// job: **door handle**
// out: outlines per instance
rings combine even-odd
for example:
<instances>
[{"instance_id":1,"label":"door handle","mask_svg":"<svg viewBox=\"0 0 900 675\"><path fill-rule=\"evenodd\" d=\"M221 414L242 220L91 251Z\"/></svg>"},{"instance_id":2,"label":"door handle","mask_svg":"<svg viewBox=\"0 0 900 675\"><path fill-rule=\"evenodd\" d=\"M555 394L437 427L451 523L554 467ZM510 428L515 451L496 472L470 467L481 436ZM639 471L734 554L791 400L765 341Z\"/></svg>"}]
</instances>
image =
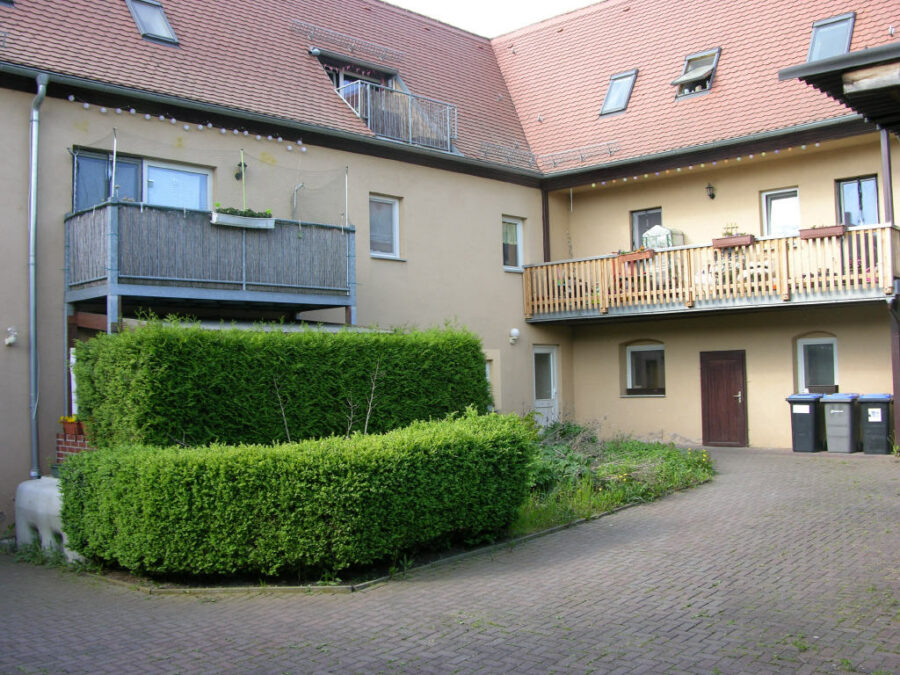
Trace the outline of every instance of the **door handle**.
<instances>
[{"instance_id":1,"label":"door handle","mask_svg":"<svg viewBox=\"0 0 900 675\"><path fill-rule=\"evenodd\" d=\"M737 399L739 404L742 403L742 391L740 391L736 394L732 396Z\"/></svg>"}]
</instances>

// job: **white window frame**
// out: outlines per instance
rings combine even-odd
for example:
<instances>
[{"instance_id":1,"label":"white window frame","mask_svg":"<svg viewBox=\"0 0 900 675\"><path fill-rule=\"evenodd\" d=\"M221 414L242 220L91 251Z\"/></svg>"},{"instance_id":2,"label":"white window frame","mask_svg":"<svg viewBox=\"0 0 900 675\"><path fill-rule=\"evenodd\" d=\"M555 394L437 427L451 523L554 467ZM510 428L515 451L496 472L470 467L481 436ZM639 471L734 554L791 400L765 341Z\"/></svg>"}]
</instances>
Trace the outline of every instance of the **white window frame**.
<instances>
[{"instance_id":1,"label":"white window frame","mask_svg":"<svg viewBox=\"0 0 900 675\"><path fill-rule=\"evenodd\" d=\"M631 355L633 352L654 351L659 351L663 352L663 359L665 359L665 345L662 343L652 343L654 344L634 345L627 345L625 354L626 358L626 396L642 396L665 397L665 387L663 387L664 394L648 394L632 393L633 385L633 376Z\"/></svg>"},{"instance_id":2,"label":"white window frame","mask_svg":"<svg viewBox=\"0 0 900 675\"><path fill-rule=\"evenodd\" d=\"M849 52L850 46L852 39L855 22L855 12L850 12L836 16L816 21L813 24L807 56L807 62L811 62L812 58L817 36L819 33L820 29L840 23L847 23L849 27L845 44L841 55ZM826 58L832 58L841 54L835 54Z\"/></svg>"},{"instance_id":3,"label":"white window frame","mask_svg":"<svg viewBox=\"0 0 900 675\"><path fill-rule=\"evenodd\" d=\"M188 173L206 175L206 199L207 203L205 207L197 210L206 211L211 211L212 197L212 170L198 166L144 159L142 167L142 174L141 178L142 184L142 203L152 206L159 206L163 208L182 208L180 207L172 207L167 205L151 204L148 199L149 187L149 168L157 168Z\"/></svg>"},{"instance_id":4,"label":"white window frame","mask_svg":"<svg viewBox=\"0 0 900 675\"><path fill-rule=\"evenodd\" d=\"M400 199L381 195L369 194L369 203L375 202L392 205L392 253L386 253L372 250L371 245L371 214L369 219L370 235L370 244L369 251L371 257L375 258L400 260L399 237L399 209Z\"/></svg>"},{"instance_id":5,"label":"white window frame","mask_svg":"<svg viewBox=\"0 0 900 675\"><path fill-rule=\"evenodd\" d=\"M810 345L831 344L833 352L834 384L836 388L839 384L838 353L837 338L829 337L821 338L805 338L797 340L797 359L798 371L797 375L798 389L799 393L808 393L807 385L805 379L805 366L804 347Z\"/></svg>"},{"instance_id":6,"label":"white window frame","mask_svg":"<svg viewBox=\"0 0 900 675\"><path fill-rule=\"evenodd\" d=\"M516 256L517 258L515 266L509 266L504 262L504 270L511 272L523 272L524 259L523 252L523 219L509 216L503 216L501 230L501 250L503 243L503 226L508 225L516 225Z\"/></svg>"},{"instance_id":7,"label":"white window frame","mask_svg":"<svg viewBox=\"0 0 900 675\"><path fill-rule=\"evenodd\" d=\"M799 211L799 187L790 187L761 192L761 203L763 226L763 231L765 235L778 236L790 236L790 233L775 233L771 231L769 219L770 215L770 202L772 198L776 198L780 196L785 196L791 193L796 197ZM798 220L797 227L798 231L802 226L802 222Z\"/></svg>"},{"instance_id":8,"label":"white window frame","mask_svg":"<svg viewBox=\"0 0 900 675\"><path fill-rule=\"evenodd\" d=\"M626 110L631 97L638 72L637 68L632 70L626 71L612 75L609 82L603 104L599 115L605 115ZM622 81L630 81L627 86L627 91L623 103L619 106L613 107L612 105L608 106L610 94L615 84Z\"/></svg>"},{"instance_id":9,"label":"white window frame","mask_svg":"<svg viewBox=\"0 0 900 675\"><path fill-rule=\"evenodd\" d=\"M142 37L152 40L157 41L174 44L178 44L178 39L168 19L162 4L156 0L126 0L127 5L135 23ZM135 9L135 5L141 5L149 7L156 8L168 31L167 34L158 33L149 31L147 26L144 25L137 10Z\"/></svg>"}]
</instances>

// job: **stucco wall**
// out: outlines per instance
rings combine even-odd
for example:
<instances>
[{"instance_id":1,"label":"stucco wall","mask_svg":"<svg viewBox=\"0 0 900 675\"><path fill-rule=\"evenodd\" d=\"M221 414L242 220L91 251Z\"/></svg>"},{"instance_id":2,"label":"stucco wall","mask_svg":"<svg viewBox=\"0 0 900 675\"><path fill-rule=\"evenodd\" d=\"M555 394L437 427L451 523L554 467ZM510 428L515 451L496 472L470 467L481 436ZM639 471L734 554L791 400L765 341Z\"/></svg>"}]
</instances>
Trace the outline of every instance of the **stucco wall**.
<instances>
[{"instance_id":1,"label":"stucco wall","mask_svg":"<svg viewBox=\"0 0 900 675\"><path fill-rule=\"evenodd\" d=\"M746 355L749 444L762 447L791 447L789 407L784 398L796 391L796 338L827 335L837 337L839 387L842 392L879 393L892 391L888 307L883 301L851 306L805 308L648 322L579 326L573 330L573 372L576 420L599 422L604 437L620 434L698 445L702 439L699 352L744 349ZM625 397L621 385L624 365L621 355L623 345L640 340L653 340L665 344L665 397Z\"/></svg>"}]
</instances>

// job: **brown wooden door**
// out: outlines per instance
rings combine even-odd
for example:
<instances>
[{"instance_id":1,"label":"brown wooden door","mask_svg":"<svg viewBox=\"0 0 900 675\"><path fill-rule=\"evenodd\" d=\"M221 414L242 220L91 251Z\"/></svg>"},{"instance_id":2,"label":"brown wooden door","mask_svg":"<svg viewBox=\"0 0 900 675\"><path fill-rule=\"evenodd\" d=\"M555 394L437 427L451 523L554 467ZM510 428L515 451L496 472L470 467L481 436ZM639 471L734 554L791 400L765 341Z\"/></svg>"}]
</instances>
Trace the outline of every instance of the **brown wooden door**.
<instances>
[{"instance_id":1,"label":"brown wooden door","mask_svg":"<svg viewBox=\"0 0 900 675\"><path fill-rule=\"evenodd\" d=\"M748 446L745 351L732 351L700 352L700 359L702 424L703 445L722 446Z\"/></svg>"}]
</instances>

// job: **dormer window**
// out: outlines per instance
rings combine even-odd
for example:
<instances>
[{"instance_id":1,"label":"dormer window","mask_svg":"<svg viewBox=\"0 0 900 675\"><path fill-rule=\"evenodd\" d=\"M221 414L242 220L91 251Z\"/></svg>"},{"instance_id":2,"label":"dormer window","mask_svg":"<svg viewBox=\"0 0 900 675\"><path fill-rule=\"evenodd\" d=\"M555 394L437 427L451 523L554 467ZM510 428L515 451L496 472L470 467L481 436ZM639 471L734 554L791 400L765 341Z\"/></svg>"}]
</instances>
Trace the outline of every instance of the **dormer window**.
<instances>
[{"instance_id":1,"label":"dormer window","mask_svg":"<svg viewBox=\"0 0 900 675\"><path fill-rule=\"evenodd\" d=\"M611 76L609 85L600 114L603 115L626 110L637 74L637 68L629 71L616 74Z\"/></svg>"},{"instance_id":2,"label":"dormer window","mask_svg":"<svg viewBox=\"0 0 900 675\"><path fill-rule=\"evenodd\" d=\"M177 44L178 40L167 18L161 3L154 0L125 0L134 20L142 36L147 39Z\"/></svg>"},{"instance_id":3,"label":"dormer window","mask_svg":"<svg viewBox=\"0 0 900 675\"><path fill-rule=\"evenodd\" d=\"M711 88L721 49L716 49L702 52L686 57L682 75L674 80L671 84L677 87L676 98L706 92Z\"/></svg>"},{"instance_id":4,"label":"dormer window","mask_svg":"<svg viewBox=\"0 0 900 675\"><path fill-rule=\"evenodd\" d=\"M849 51L855 19L855 12L845 14L814 22L807 61L811 62L843 54Z\"/></svg>"}]
</instances>

